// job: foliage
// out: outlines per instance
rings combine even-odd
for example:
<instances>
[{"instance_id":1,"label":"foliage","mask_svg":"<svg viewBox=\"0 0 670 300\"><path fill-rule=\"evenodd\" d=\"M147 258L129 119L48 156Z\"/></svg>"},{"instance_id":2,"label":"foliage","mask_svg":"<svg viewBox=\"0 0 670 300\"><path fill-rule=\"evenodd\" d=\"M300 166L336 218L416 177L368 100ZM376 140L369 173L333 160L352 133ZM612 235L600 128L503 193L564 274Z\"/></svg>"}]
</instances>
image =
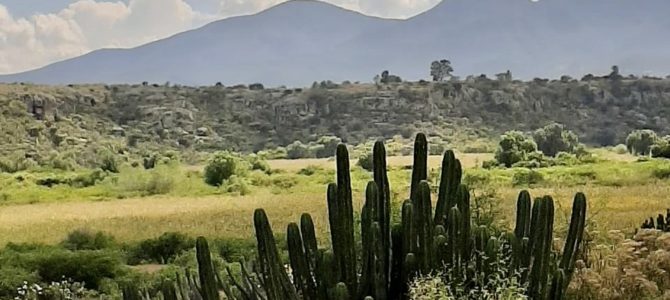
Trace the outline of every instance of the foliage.
<instances>
[{"instance_id":1,"label":"foliage","mask_svg":"<svg viewBox=\"0 0 670 300\"><path fill-rule=\"evenodd\" d=\"M662 158L669 158L670 160L670 136L665 136L665 137L657 139L655 143L651 146L650 150L651 154L653 157Z\"/></svg>"},{"instance_id":2,"label":"foliage","mask_svg":"<svg viewBox=\"0 0 670 300\"><path fill-rule=\"evenodd\" d=\"M547 156L554 157L560 152L575 153L575 152L579 145L579 140L576 134L571 131L565 129L562 124L552 123L534 132L533 137L538 149Z\"/></svg>"},{"instance_id":3,"label":"foliage","mask_svg":"<svg viewBox=\"0 0 670 300\"><path fill-rule=\"evenodd\" d=\"M80 229L70 232L68 235L61 243L64 248L75 251L80 250L99 250L103 249L108 248L114 245L114 238L110 235L106 234L102 232L93 232L87 229Z\"/></svg>"},{"instance_id":4,"label":"foliage","mask_svg":"<svg viewBox=\"0 0 670 300\"><path fill-rule=\"evenodd\" d=\"M225 151L215 153L208 163L204 170L205 182L210 185L215 186L220 186L233 175L243 175L247 169L246 163L238 156L226 151Z\"/></svg>"},{"instance_id":5,"label":"foliage","mask_svg":"<svg viewBox=\"0 0 670 300\"><path fill-rule=\"evenodd\" d=\"M630 133L626 139L626 145L630 153L637 155L648 155L650 152L653 145L657 142L658 138L655 132L651 130L645 129L647 130L637 130Z\"/></svg>"},{"instance_id":6,"label":"foliage","mask_svg":"<svg viewBox=\"0 0 670 300\"><path fill-rule=\"evenodd\" d=\"M439 61L434 61L431 63L430 74L433 80L434 81L438 82L442 81L446 78L451 76L451 72L454 71L449 60L444 59Z\"/></svg>"},{"instance_id":7,"label":"foliage","mask_svg":"<svg viewBox=\"0 0 670 300\"><path fill-rule=\"evenodd\" d=\"M193 239L181 233L173 232L168 232L154 239L149 239L142 241L138 244L129 248L128 253L128 261L131 265L150 262L159 263L168 263L180 254L194 247L195 244Z\"/></svg>"},{"instance_id":8,"label":"foliage","mask_svg":"<svg viewBox=\"0 0 670 300\"><path fill-rule=\"evenodd\" d=\"M511 167L518 162L526 160L527 156L537 150L537 146L534 141L519 131L508 131L502 136L495 154L495 158L498 163L506 166L507 167Z\"/></svg>"},{"instance_id":9,"label":"foliage","mask_svg":"<svg viewBox=\"0 0 670 300\"><path fill-rule=\"evenodd\" d=\"M357 165L364 169L368 171L372 171L373 167L372 156L372 154L368 153L359 157L358 162L357 160Z\"/></svg>"}]
</instances>

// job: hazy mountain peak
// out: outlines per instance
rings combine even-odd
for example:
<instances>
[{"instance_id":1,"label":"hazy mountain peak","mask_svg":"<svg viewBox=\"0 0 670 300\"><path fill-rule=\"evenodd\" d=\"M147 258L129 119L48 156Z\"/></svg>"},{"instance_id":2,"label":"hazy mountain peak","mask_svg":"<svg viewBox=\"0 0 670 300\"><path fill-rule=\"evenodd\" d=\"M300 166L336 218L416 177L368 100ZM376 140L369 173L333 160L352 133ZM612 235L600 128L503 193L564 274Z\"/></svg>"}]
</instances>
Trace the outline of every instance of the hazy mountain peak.
<instances>
[{"instance_id":1,"label":"hazy mountain peak","mask_svg":"<svg viewBox=\"0 0 670 300\"><path fill-rule=\"evenodd\" d=\"M429 64L432 60L446 58L452 61L458 75L497 73L509 70L517 77L557 77L564 74L575 76L608 71L611 65L619 65L624 73L654 73L662 75L670 68L670 42L665 36L670 28L670 22L664 15L670 8L670 1L660 0L635 1L613 0L544 0L534 3L528 0L445 0L430 10L407 21L390 20L367 16L319 1L311 0L292 0L254 15L230 18L133 49L98 51L36 70L19 74L0 76L0 81L26 81L40 83L70 83L103 82L108 83L165 82L192 84L210 84L220 81L226 84L261 82L267 85L307 85L316 80L333 80L370 81L374 75L386 69L407 79L427 78Z\"/></svg>"}]
</instances>

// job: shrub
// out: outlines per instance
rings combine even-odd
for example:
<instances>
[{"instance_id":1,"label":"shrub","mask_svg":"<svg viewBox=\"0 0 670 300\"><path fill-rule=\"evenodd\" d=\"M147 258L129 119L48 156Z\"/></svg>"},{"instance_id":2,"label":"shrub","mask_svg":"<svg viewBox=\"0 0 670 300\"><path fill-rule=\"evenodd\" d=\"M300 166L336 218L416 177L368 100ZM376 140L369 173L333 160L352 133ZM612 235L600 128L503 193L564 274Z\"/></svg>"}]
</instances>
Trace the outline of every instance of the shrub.
<instances>
[{"instance_id":1,"label":"shrub","mask_svg":"<svg viewBox=\"0 0 670 300\"><path fill-rule=\"evenodd\" d=\"M37 272L42 280L46 282L58 282L64 277L79 282L85 282L91 289L97 289L101 281L105 278L114 278L121 274L122 270L122 263L119 256L115 253L86 250L73 252L67 251L55 251L41 257L37 262Z\"/></svg>"},{"instance_id":2,"label":"shrub","mask_svg":"<svg viewBox=\"0 0 670 300\"><path fill-rule=\"evenodd\" d=\"M297 174L307 176L311 176L315 174L324 170L322 167L313 165L308 165L308 166L299 170Z\"/></svg>"},{"instance_id":3,"label":"shrub","mask_svg":"<svg viewBox=\"0 0 670 300\"><path fill-rule=\"evenodd\" d=\"M335 156L336 149L338 144L342 143L342 140L340 138L333 136L321 136L316 142L317 144L322 146L315 153L317 158L324 158L331 157Z\"/></svg>"},{"instance_id":4,"label":"shrub","mask_svg":"<svg viewBox=\"0 0 670 300\"><path fill-rule=\"evenodd\" d=\"M624 154L628 153L628 149L627 149L626 145L622 144L618 144L612 148L612 151L617 154Z\"/></svg>"},{"instance_id":5,"label":"shrub","mask_svg":"<svg viewBox=\"0 0 670 300\"><path fill-rule=\"evenodd\" d=\"M113 173L119 173L118 163L114 154L109 151L104 151L101 155L100 159L100 163L99 167L104 171L110 172Z\"/></svg>"},{"instance_id":6,"label":"shrub","mask_svg":"<svg viewBox=\"0 0 670 300\"><path fill-rule=\"evenodd\" d=\"M102 232L97 232L95 233L87 229L79 229L69 233L65 239L60 243L63 247L69 250L99 250L111 247L114 243L114 238L111 236Z\"/></svg>"},{"instance_id":7,"label":"shrub","mask_svg":"<svg viewBox=\"0 0 670 300\"><path fill-rule=\"evenodd\" d=\"M651 148L650 150L653 157L660 158L669 158L670 160L670 135L665 137L657 140Z\"/></svg>"},{"instance_id":8,"label":"shrub","mask_svg":"<svg viewBox=\"0 0 670 300\"><path fill-rule=\"evenodd\" d=\"M539 172L531 169L522 168L515 171L512 179L513 185L518 186L524 185L526 186L538 184L544 181L543 175Z\"/></svg>"},{"instance_id":9,"label":"shrub","mask_svg":"<svg viewBox=\"0 0 670 300\"><path fill-rule=\"evenodd\" d=\"M525 160L528 154L537 151L537 145L529 138L519 131L508 131L501 137L501 141L499 142L499 146L495 154L495 159L501 164L510 167L516 163Z\"/></svg>"},{"instance_id":10,"label":"shrub","mask_svg":"<svg viewBox=\"0 0 670 300\"><path fill-rule=\"evenodd\" d=\"M552 157L556 156L558 153L562 152L573 153L579 145L579 141L577 135L572 132L573 131L566 130L562 124L552 123L538 130L533 134L533 138L539 150L546 155Z\"/></svg>"},{"instance_id":11,"label":"shrub","mask_svg":"<svg viewBox=\"0 0 670 300\"><path fill-rule=\"evenodd\" d=\"M295 142L291 144L286 147L287 157L289 159L311 158L312 156L309 150L309 149L308 145L306 145L299 141L295 141Z\"/></svg>"},{"instance_id":12,"label":"shrub","mask_svg":"<svg viewBox=\"0 0 670 300\"><path fill-rule=\"evenodd\" d=\"M245 178L236 175L232 175L228 180L227 179L221 187L222 190L227 193L232 193L242 195L246 195L252 192Z\"/></svg>"},{"instance_id":13,"label":"shrub","mask_svg":"<svg viewBox=\"0 0 670 300\"><path fill-rule=\"evenodd\" d=\"M246 157L246 161L251 165L251 169L254 170L259 170L269 174L271 171L270 165L263 159L257 155L253 154Z\"/></svg>"},{"instance_id":14,"label":"shrub","mask_svg":"<svg viewBox=\"0 0 670 300\"><path fill-rule=\"evenodd\" d=\"M373 169L373 160L372 153L368 152L358 158L357 165L364 169L368 171L372 171Z\"/></svg>"},{"instance_id":15,"label":"shrub","mask_svg":"<svg viewBox=\"0 0 670 300\"><path fill-rule=\"evenodd\" d=\"M626 141L626 145L630 153L636 155L647 155L651 152L651 147L656 143L658 138L655 132L651 130L637 130L632 132L627 136Z\"/></svg>"},{"instance_id":16,"label":"shrub","mask_svg":"<svg viewBox=\"0 0 670 300\"><path fill-rule=\"evenodd\" d=\"M210 185L215 186L221 186L225 180L228 180L232 176L243 172L240 159L236 156L226 151L215 153L208 163L204 170L205 182Z\"/></svg>"},{"instance_id":17,"label":"shrub","mask_svg":"<svg viewBox=\"0 0 670 300\"><path fill-rule=\"evenodd\" d=\"M235 262L252 257L252 253L256 250L256 244L254 240L244 239L217 239L213 241L213 247L224 260L230 262Z\"/></svg>"},{"instance_id":18,"label":"shrub","mask_svg":"<svg viewBox=\"0 0 670 300\"><path fill-rule=\"evenodd\" d=\"M284 174L286 175L282 175L276 176L272 178L272 182L273 186L277 187L284 190L289 189L297 185L299 183L298 182L297 178L293 175L289 174Z\"/></svg>"},{"instance_id":19,"label":"shrub","mask_svg":"<svg viewBox=\"0 0 670 300\"><path fill-rule=\"evenodd\" d=\"M189 250L194 247L195 243L193 239L181 233L171 232L163 234L157 238L144 240L130 249L128 261L129 264L139 264L144 262L167 263L171 262L176 257L180 254Z\"/></svg>"},{"instance_id":20,"label":"shrub","mask_svg":"<svg viewBox=\"0 0 670 300\"><path fill-rule=\"evenodd\" d=\"M178 172L175 167L165 166L161 166L157 168L149 170L134 170L118 178L118 187L125 192L138 192L144 196L166 194L170 192L174 189L175 181L174 175Z\"/></svg>"}]
</instances>

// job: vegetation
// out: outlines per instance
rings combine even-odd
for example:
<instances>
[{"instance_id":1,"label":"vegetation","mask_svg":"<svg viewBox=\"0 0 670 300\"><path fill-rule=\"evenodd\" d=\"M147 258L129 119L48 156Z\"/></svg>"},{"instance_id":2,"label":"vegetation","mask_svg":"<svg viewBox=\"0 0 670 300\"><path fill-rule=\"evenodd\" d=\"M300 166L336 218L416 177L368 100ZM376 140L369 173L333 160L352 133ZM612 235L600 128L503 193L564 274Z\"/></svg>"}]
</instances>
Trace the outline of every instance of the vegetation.
<instances>
[{"instance_id":1,"label":"vegetation","mask_svg":"<svg viewBox=\"0 0 670 300\"><path fill-rule=\"evenodd\" d=\"M608 299L659 299L670 294L667 279L667 216L655 216L666 209L670 183L669 138L663 114L667 80L623 77L616 72L606 78L517 81L508 72L491 79L485 77L455 78L448 72L436 81L413 83L394 79L377 85L323 82L308 90L259 87L100 86L44 87L28 85L0 85L0 126L9 130L0 131L0 246L0 298L36 299L143 298L178 299L217 298L219 292L231 298L308 299L390 298L401 295L409 299L516 299L521 298ZM29 108L36 103L45 103L45 114L37 117ZM639 92L655 100L654 105L633 100ZM533 234L524 233L526 224L542 227ZM554 195L533 202L528 195ZM337 182L324 193L324 187L335 178ZM429 133L411 140L418 130ZM590 195L587 206L580 193Z\"/></svg>"}]
</instances>

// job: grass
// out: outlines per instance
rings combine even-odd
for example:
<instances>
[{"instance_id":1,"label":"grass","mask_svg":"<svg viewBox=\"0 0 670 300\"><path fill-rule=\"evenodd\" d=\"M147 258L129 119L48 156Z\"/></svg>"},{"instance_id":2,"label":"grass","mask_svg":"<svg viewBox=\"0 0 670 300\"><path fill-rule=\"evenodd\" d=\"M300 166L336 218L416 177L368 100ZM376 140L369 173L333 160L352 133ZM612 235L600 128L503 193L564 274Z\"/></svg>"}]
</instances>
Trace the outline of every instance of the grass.
<instances>
[{"instance_id":1,"label":"grass","mask_svg":"<svg viewBox=\"0 0 670 300\"><path fill-rule=\"evenodd\" d=\"M7 203L0 207L0 244L28 242L57 243L73 230L83 228L103 231L113 235L120 241L134 241L156 237L165 232L176 231L195 236L238 238L253 238L252 214L256 208L266 208L276 234L284 233L287 223L298 221L304 211L313 216L321 242L329 241L325 196L325 185L334 179L333 167L324 166L311 176L297 175L299 169L315 164L315 160L297 160L282 172L268 176L257 172L252 194L241 196L223 193L218 189L204 185L197 171L182 171L172 168L156 171L171 176L169 191L162 195L149 195L135 189L125 190L130 183L141 182L151 175L123 171L115 187L110 180L89 188L76 189L65 186L28 188L35 196L47 198L60 193L65 194L50 201L16 204ZM578 191L586 193L589 200L589 217L598 227L591 229L604 232L614 229L630 232L645 219L665 210L670 187L670 180L654 178L658 170L667 170L670 166L668 161L628 162L620 160L572 167L554 167L539 170L543 180L540 184L513 186L512 181L518 169L488 170L477 168L475 162L485 159L486 155L462 155L467 177L479 176L486 186L497 189L497 200L508 224L513 222L516 196L521 189L528 188L533 196L552 195L557 201L556 225L559 230L566 224L573 196ZM391 166L389 174L394 199L398 204L408 196L410 170L403 166L411 165L411 157L388 158ZM370 173L356 167L351 170L356 203L355 211L360 211L365 184L370 178ZM431 157L430 168L439 168L439 158ZM78 200L65 199L72 195L82 197ZM273 161L275 169L285 162ZM431 172L431 179L436 180L436 172ZM15 186L0 193L12 192ZM88 192L97 197L85 198ZM110 197L100 196L106 192ZM476 192L482 189L475 185Z\"/></svg>"}]
</instances>

